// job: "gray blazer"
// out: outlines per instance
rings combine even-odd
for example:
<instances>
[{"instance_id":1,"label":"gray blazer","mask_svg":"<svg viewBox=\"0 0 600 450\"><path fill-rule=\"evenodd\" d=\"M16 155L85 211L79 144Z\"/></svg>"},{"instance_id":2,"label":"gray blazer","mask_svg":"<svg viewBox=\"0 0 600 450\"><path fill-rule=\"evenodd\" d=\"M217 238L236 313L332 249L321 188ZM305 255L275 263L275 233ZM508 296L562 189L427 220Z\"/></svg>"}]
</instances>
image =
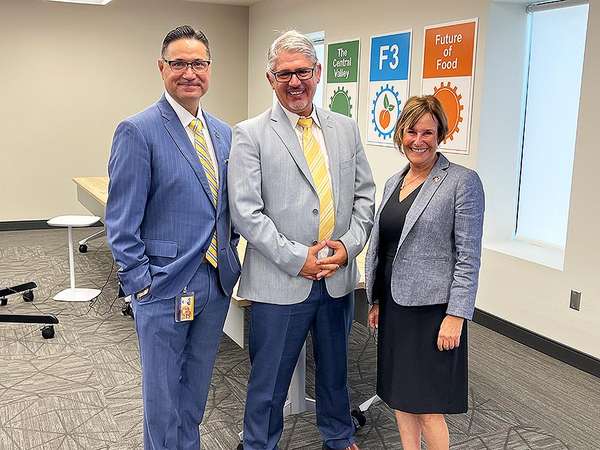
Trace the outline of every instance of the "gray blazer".
<instances>
[{"instance_id":1,"label":"gray blazer","mask_svg":"<svg viewBox=\"0 0 600 450\"><path fill-rule=\"evenodd\" d=\"M301 302L308 297L313 282L298 275L307 257L308 249L318 237L319 213L319 202L316 189L297 136L281 106L277 105L258 116L238 124L234 129L228 172L229 200L234 227L248 242L238 291L239 295L250 300L276 304L292 304ZM375 186L370 168L363 149L356 123L345 116L317 108L317 113L322 129L329 158L335 210L335 227L332 239L343 241L348 253L348 263L326 280L327 290L332 297L341 297L355 289L360 278L355 258L365 246L373 224Z\"/></svg>"},{"instance_id":2,"label":"gray blazer","mask_svg":"<svg viewBox=\"0 0 600 450\"><path fill-rule=\"evenodd\" d=\"M406 306L448 304L446 313L472 320L478 283L480 263L484 205L484 193L480 179L474 171L450 162L440 153L437 161L423 185L407 215L394 261L391 282L391 291L394 302ZM370 304L379 300L373 298L375 276L378 263L379 231L379 219L382 209L408 169L407 165L403 170L390 178L386 183L382 202L376 215L366 259L366 294Z\"/></svg>"}]
</instances>

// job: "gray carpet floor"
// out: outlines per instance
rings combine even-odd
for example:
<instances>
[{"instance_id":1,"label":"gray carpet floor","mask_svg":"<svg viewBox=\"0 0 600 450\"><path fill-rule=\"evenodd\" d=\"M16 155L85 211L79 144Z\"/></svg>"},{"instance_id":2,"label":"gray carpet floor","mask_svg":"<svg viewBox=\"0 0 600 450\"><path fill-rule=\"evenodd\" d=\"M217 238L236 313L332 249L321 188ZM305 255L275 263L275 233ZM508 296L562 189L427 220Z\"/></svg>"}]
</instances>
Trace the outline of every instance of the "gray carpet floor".
<instances>
[{"instance_id":1,"label":"gray carpet floor","mask_svg":"<svg viewBox=\"0 0 600 450\"><path fill-rule=\"evenodd\" d=\"M132 319L121 314L122 299L117 299L117 285L111 255L103 240L92 241L86 254L75 254L77 286L102 288L102 295L89 305L54 302L51 297L69 284L66 229L0 233L0 288L33 280L38 284L34 303L24 303L19 296L10 296L8 305L0 308L0 314L18 313L23 314L52 313L60 319L54 339L42 340L40 326L0 323L0 449L142 449L142 418L139 355ZM448 417L452 449L600 449L600 379L557 361L476 324L470 324L470 409L468 413ZM242 420L249 364L247 352L224 336L214 372L202 433L203 449L235 449ZM355 324L351 337L349 360L349 382L353 404L357 405L374 395L377 344L364 326ZM392 411L380 402L367 411L367 425L357 432L357 440L362 449L401 449ZM282 449L320 449L321 444L313 414L305 413L287 418L281 445ZM314 391L314 371L310 355L308 361L307 391ZM96 229L76 230L75 237L79 240Z\"/></svg>"}]
</instances>

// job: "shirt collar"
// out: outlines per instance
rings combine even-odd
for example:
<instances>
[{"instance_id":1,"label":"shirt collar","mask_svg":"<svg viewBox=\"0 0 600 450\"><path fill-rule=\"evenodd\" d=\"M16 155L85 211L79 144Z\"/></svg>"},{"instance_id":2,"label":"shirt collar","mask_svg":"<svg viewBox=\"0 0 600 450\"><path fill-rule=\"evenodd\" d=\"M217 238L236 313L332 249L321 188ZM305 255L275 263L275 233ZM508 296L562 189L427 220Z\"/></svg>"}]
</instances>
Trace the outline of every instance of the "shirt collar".
<instances>
[{"instance_id":1,"label":"shirt collar","mask_svg":"<svg viewBox=\"0 0 600 450\"><path fill-rule=\"evenodd\" d=\"M302 117L288 110L279 103L282 109L288 118L293 128L295 129L297 125L298 119ZM317 113L317 108L313 105L312 111L310 116L313 120L313 123L320 128L321 128L320 122Z\"/></svg>"},{"instance_id":2,"label":"shirt collar","mask_svg":"<svg viewBox=\"0 0 600 450\"><path fill-rule=\"evenodd\" d=\"M201 120L203 125L206 125L203 117L201 105L199 103L198 110L196 117L195 117L174 99L169 93L165 91L165 97L168 102L174 110L184 128L184 129L188 127L191 121L197 118Z\"/></svg>"}]
</instances>

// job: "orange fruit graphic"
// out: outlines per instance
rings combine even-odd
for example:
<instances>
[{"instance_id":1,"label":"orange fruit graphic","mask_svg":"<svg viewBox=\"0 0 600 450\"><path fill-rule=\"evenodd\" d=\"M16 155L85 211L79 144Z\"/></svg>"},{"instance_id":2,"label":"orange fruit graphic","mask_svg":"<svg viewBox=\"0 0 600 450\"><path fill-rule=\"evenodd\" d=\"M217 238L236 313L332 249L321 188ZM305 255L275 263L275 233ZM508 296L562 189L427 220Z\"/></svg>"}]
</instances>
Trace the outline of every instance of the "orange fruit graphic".
<instances>
[{"instance_id":1,"label":"orange fruit graphic","mask_svg":"<svg viewBox=\"0 0 600 450\"><path fill-rule=\"evenodd\" d=\"M391 116L389 111L386 109L382 109L379 114L379 122L382 128L385 129L389 126L391 120Z\"/></svg>"}]
</instances>

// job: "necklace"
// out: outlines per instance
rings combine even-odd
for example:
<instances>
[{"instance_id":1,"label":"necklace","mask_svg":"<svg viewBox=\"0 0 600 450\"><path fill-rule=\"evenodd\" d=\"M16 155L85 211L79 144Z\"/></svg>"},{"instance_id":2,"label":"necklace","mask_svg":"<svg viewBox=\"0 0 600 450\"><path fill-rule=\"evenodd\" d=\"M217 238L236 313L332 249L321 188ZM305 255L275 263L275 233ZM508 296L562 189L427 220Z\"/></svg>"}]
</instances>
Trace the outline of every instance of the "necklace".
<instances>
[{"instance_id":1,"label":"necklace","mask_svg":"<svg viewBox=\"0 0 600 450\"><path fill-rule=\"evenodd\" d=\"M401 191L412 185L417 182L423 180L427 177L425 176L420 175L415 177L411 180L407 182L407 176L404 177L400 189Z\"/></svg>"}]
</instances>

